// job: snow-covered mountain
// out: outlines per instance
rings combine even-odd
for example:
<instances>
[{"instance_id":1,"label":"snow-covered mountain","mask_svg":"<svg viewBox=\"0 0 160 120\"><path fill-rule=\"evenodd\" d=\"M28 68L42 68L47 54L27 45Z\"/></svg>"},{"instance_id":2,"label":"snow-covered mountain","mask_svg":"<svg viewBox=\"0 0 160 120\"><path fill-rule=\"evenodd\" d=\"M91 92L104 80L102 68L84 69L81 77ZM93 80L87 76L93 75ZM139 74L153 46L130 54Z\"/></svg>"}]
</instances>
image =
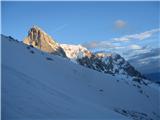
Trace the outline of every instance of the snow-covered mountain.
<instances>
[{"instance_id":1,"label":"snow-covered mountain","mask_svg":"<svg viewBox=\"0 0 160 120\"><path fill-rule=\"evenodd\" d=\"M40 28L36 26L32 26L34 27L30 28L29 33L28 31L28 36L25 38L23 42L26 44L31 45L43 51L48 52L54 54L56 54L61 56L66 57L65 53L64 51L58 43L50 36Z\"/></svg>"},{"instance_id":2,"label":"snow-covered mountain","mask_svg":"<svg viewBox=\"0 0 160 120\"><path fill-rule=\"evenodd\" d=\"M81 65L97 71L110 74L113 75L117 75L125 77L123 78L125 79L130 77L131 79L135 81L144 83L143 79L145 79L145 77L139 72L122 57L118 54L117 53L113 53L99 52L93 53L86 48L80 45L72 45L62 44L61 46L64 50L65 51L68 58L77 63Z\"/></svg>"},{"instance_id":3,"label":"snow-covered mountain","mask_svg":"<svg viewBox=\"0 0 160 120\"><path fill-rule=\"evenodd\" d=\"M105 120L128 120L126 119L135 120L160 120L159 112L159 98L160 94L159 87L153 83L143 84L127 79L122 80L121 76L116 75L112 76L111 74L99 72L82 66L78 64L75 64L66 58L43 52L31 46L22 43L17 41L10 37L2 36L1 35L2 49L2 118L4 120L23 120L21 119L30 120L36 119L51 120L56 119L60 120L73 119L84 120L88 119ZM121 60L118 59L118 64ZM111 56L114 58L117 56Z\"/></svg>"},{"instance_id":4,"label":"snow-covered mountain","mask_svg":"<svg viewBox=\"0 0 160 120\"><path fill-rule=\"evenodd\" d=\"M28 35L23 42L26 44L31 45L46 52L52 53L65 57L69 58L71 61L77 63L81 65L100 72L107 73L114 75L124 76L123 77L123 79L128 79L130 76L130 79L143 83L146 83L142 80L146 78L140 74L142 73L139 72L122 57L119 54L113 53L112 54L104 52L99 52L93 53L86 48L80 45L59 44L56 42L40 28L36 26L34 26L29 30Z\"/></svg>"},{"instance_id":5,"label":"snow-covered mountain","mask_svg":"<svg viewBox=\"0 0 160 120\"><path fill-rule=\"evenodd\" d=\"M113 75L118 74L126 75L139 78L143 78L143 77L139 72L135 70L133 66L132 66L122 57L118 54L114 53L110 54L111 53L107 53L101 52L103 53L98 53L94 54L90 57L87 56L83 58L77 60L80 64L96 70L101 72L108 73Z\"/></svg>"},{"instance_id":6,"label":"snow-covered mountain","mask_svg":"<svg viewBox=\"0 0 160 120\"><path fill-rule=\"evenodd\" d=\"M64 50L66 54L66 56L74 62L77 62L77 59L80 59L86 56L90 57L92 54L89 50L86 49L88 48L86 48L81 45L74 45L64 44L60 44L60 45Z\"/></svg>"}]
</instances>

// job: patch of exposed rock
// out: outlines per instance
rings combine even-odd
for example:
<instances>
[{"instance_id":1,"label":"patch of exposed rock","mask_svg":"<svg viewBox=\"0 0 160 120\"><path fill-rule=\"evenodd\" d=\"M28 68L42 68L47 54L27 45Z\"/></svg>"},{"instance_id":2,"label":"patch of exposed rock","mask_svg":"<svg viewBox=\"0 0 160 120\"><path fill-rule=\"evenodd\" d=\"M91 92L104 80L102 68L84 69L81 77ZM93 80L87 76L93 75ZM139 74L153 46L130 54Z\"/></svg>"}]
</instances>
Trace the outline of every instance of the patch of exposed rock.
<instances>
[{"instance_id":1,"label":"patch of exposed rock","mask_svg":"<svg viewBox=\"0 0 160 120\"><path fill-rule=\"evenodd\" d=\"M29 30L28 35L24 40L23 42L26 44L31 45L34 47L39 49L45 52L47 52L53 54L59 55L65 57L66 57L66 55L62 47L53 39L52 38L52 37L45 33L43 30L36 26L34 26Z\"/></svg>"}]
</instances>

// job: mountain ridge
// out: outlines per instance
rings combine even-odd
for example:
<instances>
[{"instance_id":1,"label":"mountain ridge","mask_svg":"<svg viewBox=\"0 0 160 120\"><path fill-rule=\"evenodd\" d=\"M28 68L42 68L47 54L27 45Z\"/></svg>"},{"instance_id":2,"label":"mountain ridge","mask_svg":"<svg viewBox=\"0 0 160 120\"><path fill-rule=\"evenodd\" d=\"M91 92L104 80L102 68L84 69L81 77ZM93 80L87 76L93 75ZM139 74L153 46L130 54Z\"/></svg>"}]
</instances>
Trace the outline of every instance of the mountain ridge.
<instances>
[{"instance_id":1,"label":"mountain ridge","mask_svg":"<svg viewBox=\"0 0 160 120\"><path fill-rule=\"evenodd\" d=\"M126 77L131 76L133 80L134 80L141 83L146 83L142 80L145 79L146 79L141 73L134 68L131 64L118 54L117 53L113 53L99 52L98 51L93 53L83 46L81 45L63 44L59 44L52 39L49 35L40 28L36 26L34 26L29 30L28 35L24 40L23 42L26 44L31 45L43 51L56 54L69 59L73 62L89 68L100 72L107 73L114 75L122 75Z\"/></svg>"}]
</instances>

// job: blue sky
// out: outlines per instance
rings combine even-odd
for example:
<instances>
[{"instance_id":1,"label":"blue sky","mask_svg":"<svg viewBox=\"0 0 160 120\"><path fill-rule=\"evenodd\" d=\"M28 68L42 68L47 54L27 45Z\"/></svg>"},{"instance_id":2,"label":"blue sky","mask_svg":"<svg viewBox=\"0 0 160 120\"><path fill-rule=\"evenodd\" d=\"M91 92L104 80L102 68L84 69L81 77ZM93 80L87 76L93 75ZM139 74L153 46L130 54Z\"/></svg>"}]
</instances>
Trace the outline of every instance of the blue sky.
<instances>
[{"instance_id":1,"label":"blue sky","mask_svg":"<svg viewBox=\"0 0 160 120\"><path fill-rule=\"evenodd\" d=\"M93 40L98 40L98 41L110 39L114 37L120 37L127 34L133 34L143 32L152 29L158 28L158 6L157 2L2 2L2 33L7 35L11 35L19 40L23 40L26 35L29 28L33 25L38 25L59 42L62 43L75 43L75 44L87 42ZM119 20L125 21L126 26L122 29L115 29L115 22Z\"/></svg>"},{"instance_id":2,"label":"blue sky","mask_svg":"<svg viewBox=\"0 0 160 120\"><path fill-rule=\"evenodd\" d=\"M2 34L9 35L21 41L25 38L30 27L36 25L40 27L47 33L60 43L81 44L89 49L93 50L103 50L108 51L117 52L122 55L127 59L135 59L136 55L145 56L141 54L149 53L157 49L160 45L159 40L159 17L160 13L159 12L160 2L96 2L55 2L2 2ZM139 59L139 63L145 63L149 59L159 59L159 56L152 56L148 58Z\"/></svg>"}]
</instances>

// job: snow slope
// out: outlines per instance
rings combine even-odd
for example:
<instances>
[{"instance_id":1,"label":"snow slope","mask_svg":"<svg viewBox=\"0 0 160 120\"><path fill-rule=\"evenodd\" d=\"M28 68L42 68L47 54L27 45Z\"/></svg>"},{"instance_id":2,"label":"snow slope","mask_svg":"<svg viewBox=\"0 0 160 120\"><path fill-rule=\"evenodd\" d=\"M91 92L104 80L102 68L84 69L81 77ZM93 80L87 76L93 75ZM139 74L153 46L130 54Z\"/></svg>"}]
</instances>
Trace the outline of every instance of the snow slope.
<instances>
[{"instance_id":1,"label":"snow slope","mask_svg":"<svg viewBox=\"0 0 160 120\"><path fill-rule=\"evenodd\" d=\"M146 85L133 81L121 80L120 76L114 76L107 74L101 73L74 63L67 59L63 58L59 56L49 54L42 52L35 48L33 48L6 36L2 36L2 105L2 120L20 120L24 119L25 120L40 119L47 120L51 119L62 120L71 119L86 120L91 119L102 120L123 120L127 119L142 120L156 120L160 119L159 114L159 97L160 93L159 87L152 84Z\"/></svg>"},{"instance_id":2,"label":"snow slope","mask_svg":"<svg viewBox=\"0 0 160 120\"><path fill-rule=\"evenodd\" d=\"M64 50L68 58L70 59L75 63L77 63L77 61L75 60L80 59L88 55L89 54L91 54L91 52L81 45L74 45L64 44L60 44L60 45Z\"/></svg>"}]
</instances>

